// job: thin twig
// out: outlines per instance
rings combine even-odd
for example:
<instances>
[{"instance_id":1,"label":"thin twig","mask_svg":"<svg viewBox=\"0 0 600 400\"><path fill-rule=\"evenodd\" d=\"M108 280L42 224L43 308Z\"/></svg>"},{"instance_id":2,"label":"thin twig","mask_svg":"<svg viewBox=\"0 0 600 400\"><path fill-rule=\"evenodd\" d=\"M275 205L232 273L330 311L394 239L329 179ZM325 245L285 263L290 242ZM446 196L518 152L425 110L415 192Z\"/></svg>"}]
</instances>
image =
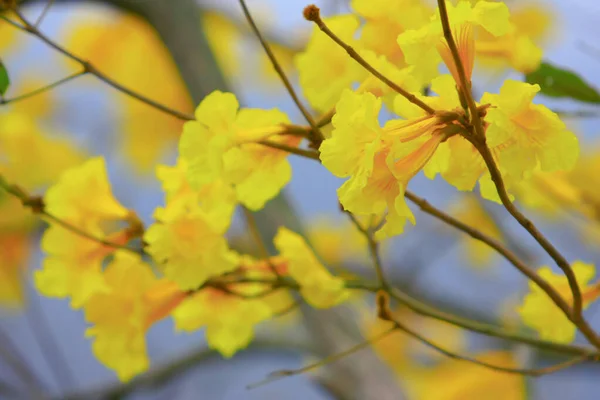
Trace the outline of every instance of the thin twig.
<instances>
[{"instance_id":1,"label":"thin twig","mask_svg":"<svg viewBox=\"0 0 600 400\"><path fill-rule=\"evenodd\" d=\"M29 98L45 92L51 90L68 82L84 75L88 72L84 70L70 75L66 77L42 87L21 95L10 98L0 98L0 105L12 103L28 99Z\"/></svg>"},{"instance_id":2,"label":"thin twig","mask_svg":"<svg viewBox=\"0 0 600 400\"><path fill-rule=\"evenodd\" d=\"M48 12L52 6L54 2L54 0L47 0L47 1L42 12L38 18L34 25L36 28L39 27L45 18Z\"/></svg>"},{"instance_id":3,"label":"thin twig","mask_svg":"<svg viewBox=\"0 0 600 400\"><path fill-rule=\"evenodd\" d=\"M271 62L275 70L295 104L306 120L311 127L313 134L313 138L320 143L324 140L324 138L318 126L313 118L301 102L294 89L266 40L264 39L247 6L245 0L238 0L241 6L244 14L254 33L260 42L264 50Z\"/></svg>"},{"instance_id":4,"label":"thin twig","mask_svg":"<svg viewBox=\"0 0 600 400\"><path fill-rule=\"evenodd\" d=\"M450 358L471 363L497 372L538 377L539 376L550 374L596 357L596 355L584 355L578 356L564 362L548 367L537 369L528 369L504 367L496 365L470 357L464 356L444 348L403 324L395 320L393 322L397 328L425 345Z\"/></svg>"},{"instance_id":5,"label":"thin twig","mask_svg":"<svg viewBox=\"0 0 600 400\"><path fill-rule=\"evenodd\" d=\"M284 151L289 153L316 160L319 160L319 152L311 150L307 150L295 147L288 146L283 144L267 140L261 140L263 141L256 142L265 146Z\"/></svg>"},{"instance_id":6,"label":"thin twig","mask_svg":"<svg viewBox=\"0 0 600 400\"><path fill-rule=\"evenodd\" d=\"M390 288L385 277L380 256L378 247L378 243L374 237L373 230L363 227L358 220L355 215L350 212L346 211L345 215L346 213L354 225L366 239L368 244L369 252L371 256L377 277L377 279L382 289L386 290Z\"/></svg>"},{"instance_id":7,"label":"thin twig","mask_svg":"<svg viewBox=\"0 0 600 400\"><path fill-rule=\"evenodd\" d=\"M308 5L304 11L304 17L308 20L314 22L319 28L323 32L348 53L348 55L373 75L392 89L404 97L409 101L422 109L429 114L434 114L435 110L414 95L402 88L385 76L371 65L364 58L360 56L356 50L346 43L333 32L329 28L323 21L320 16L320 9L314 5Z\"/></svg>"},{"instance_id":8,"label":"thin twig","mask_svg":"<svg viewBox=\"0 0 600 400\"><path fill-rule=\"evenodd\" d=\"M194 116L171 108L138 93L120 84L101 72L91 63L75 55L62 46L55 42L43 33L35 26L28 21L17 9L13 10L22 22L23 26L15 22L12 22L13 25L38 38L49 46L62 54L68 58L80 64L86 73L93 75L111 87L156 109L182 120L195 120ZM7 17L6 20L10 21Z\"/></svg>"},{"instance_id":9,"label":"thin twig","mask_svg":"<svg viewBox=\"0 0 600 400\"><path fill-rule=\"evenodd\" d=\"M125 250L138 254L143 254L143 249L135 249L128 246L106 240L95 236L70 223L59 218L48 212L44 208L44 204L42 198L36 197L31 197L25 193L22 189L15 185L8 184L2 175L0 175L0 188L19 199L24 207L29 207L33 213L38 214L68 230L78 235L108 247Z\"/></svg>"},{"instance_id":10,"label":"thin twig","mask_svg":"<svg viewBox=\"0 0 600 400\"><path fill-rule=\"evenodd\" d=\"M273 372L265 379L259 382L247 386L247 389L253 389L283 378L302 374L319 368L331 363L335 362L369 346L383 339L394 331L395 331L396 327L391 328L370 339L353 346L346 350L335 354L313 363L298 369L288 370L281 370Z\"/></svg>"}]
</instances>

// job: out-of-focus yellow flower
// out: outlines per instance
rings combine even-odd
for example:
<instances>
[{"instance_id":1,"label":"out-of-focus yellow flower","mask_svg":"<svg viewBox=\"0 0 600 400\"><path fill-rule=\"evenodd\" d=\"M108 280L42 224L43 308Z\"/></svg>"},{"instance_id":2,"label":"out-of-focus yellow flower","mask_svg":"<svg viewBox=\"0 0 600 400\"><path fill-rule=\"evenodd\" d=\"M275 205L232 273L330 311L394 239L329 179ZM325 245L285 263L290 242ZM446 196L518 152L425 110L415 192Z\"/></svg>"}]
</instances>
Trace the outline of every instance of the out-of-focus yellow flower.
<instances>
[{"instance_id":1,"label":"out-of-focus yellow flower","mask_svg":"<svg viewBox=\"0 0 600 400\"><path fill-rule=\"evenodd\" d=\"M576 327L551 300L544 291L533 282L529 282L529 291L518 310L522 320L526 325L536 330L541 339L563 343L573 342L576 332ZM589 283L596 274L594 265L575 260L571 265L582 293L583 301L583 307L586 308L600 296L600 285ZM572 304L572 294L566 277L562 274L556 274L549 267L545 266L538 270L539 275L555 288L568 302Z\"/></svg>"},{"instance_id":2,"label":"out-of-focus yellow flower","mask_svg":"<svg viewBox=\"0 0 600 400\"><path fill-rule=\"evenodd\" d=\"M31 190L53 183L62 172L83 162L84 158L83 153L74 147L73 143L58 135L48 134L40 129L29 116L16 112L10 112L0 117L0 169L7 180L16 183L25 188ZM44 167L31 168L36 165Z\"/></svg>"},{"instance_id":3,"label":"out-of-focus yellow flower","mask_svg":"<svg viewBox=\"0 0 600 400\"><path fill-rule=\"evenodd\" d=\"M295 63L299 73L300 84L307 99L315 109L324 112L331 110L336 105L343 91L351 88L354 83L359 85L358 92L370 92L379 97L386 96L386 105L390 106L396 93L378 79L370 74L354 60L337 44L315 27L313 34L304 52L297 55L295 59ZM381 54L368 48L363 48L354 37L359 23L357 17L353 15L341 15L324 19L333 32L347 43L351 44L361 55L365 60L384 75L408 91L418 91L426 82L420 78L419 71L412 67L407 67L402 63L389 61L386 54Z\"/></svg>"},{"instance_id":4,"label":"out-of-focus yellow flower","mask_svg":"<svg viewBox=\"0 0 600 400\"><path fill-rule=\"evenodd\" d=\"M23 304L24 298L24 283L26 268L29 257L29 253L28 249L30 242L27 232L3 232L3 226L0 227L0 306L14 309L18 308ZM5 211L0 204L0 211Z\"/></svg>"},{"instance_id":5,"label":"out-of-focus yellow flower","mask_svg":"<svg viewBox=\"0 0 600 400\"><path fill-rule=\"evenodd\" d=\"M525 380L523 376L503 373L459 360L447 359L438 365L423 373L405 380L403 384L407 391L409 399L446 400L480 399L493 400L523 400L527 398ZM506 351L486 351L473 356L479 360L507 368L518 368L519 366L512 354Z\"/></svg>"},{"instance_id":6,"label":"out-of-focus yellow flower","mask_svg":"<svg viewBox=\"0 0 600 400\"><path fill-rule=\"evenodd\" d=\"M36 225L38 221L28 208L23 207L20 200L12 196L0 189L0 307L5 307L15 311L20 309L24 301L24 285L27 274L28 263L30 256L29 246L31 242L31 232Z\"/></svg>"},{"instance_id":7,"label":"out-of-focus yellow flower","mask_svg":"<svg viewBox=\"0 0 600 400\"><path fill-rule=\"evenodd\" d=\"M40 270L36 271L34 275L36 288L46 297L70 298L72 308L81 308L92 295L106 290L106 286L102 272L102 263L107 256L114 252L115 248L109 247L71 231L59 225L51 225L45 232L42 238L41 246L46 255ZM103 231L94 224L77 226L87 233L99 239L103 239L119 244L125 244L129 238L126 231L120 232L110 235L104 235Z\"/></svg>"},{"instance_id":8,"label":"out-of-focus yellow flower","mask_svg":"<svg viewBox=\"0 0 600 400\"><path fill-rule=\"evenodd\" d=\"M502 233L496 223L483 206L479 200L471 196L461 198L459 203L455 204L450 213L462 222L470 226L476 227L479 231L500 242L504 239ZM470 237L460 237L464 245L464 253L473 267L480 268L486 268L497 253L487 245Z\"/></svg>"},{"instance_id":9,"label":"out-of-focus yellow flower","mask_svg":"<svg viewBox=\"0 0 600 400\"><path fill-rule=\"evenodd\" d=\"M350 224L349 220L342 220L330 218L326 216L321 216L307 224L307 236L309 241L313 246L317 255L329 266L338 266L344 262L357 262L364 263L367 259L367 241L363 234Z\"/></svg>"},{"instance_id":10,"label":"out-of-focus yellow flower","mask_svg":"<svg viewBox=\"0 0 600 400\"><path fill-rule=\"evenodd\" d=\"M107 267L104 273L107 291L93 295L85 305L86 320L94 325L86 330L86 336L93 338L92 348L95 355L102 363L116 372L120 380L125 381L148 369L149 361L146 350L145 334L149 327L169 315L187 296L172 282L156 279L148 265L141 261L140 257L118 250L114 259Z\"/></svg>"},{"instance_id":11,"label":"out-of-focus yellow flower","mask_svg":"<svg viewBox=\"0 0 600 400\"><path fill-rule=\"evenodd\" d=\"M537 167L542 171L570 170L575 165L579 152L579 144L576 136L571 132L567 128L557 115L545 106L532 103L534 97L540 89L539 85L533 85L506 79L499 94L484 93L481 103L488 103L492 105L485 118L489 125L486 130L488 145L492 148L499 147L497 154L500 167L506 178L512 181L520 181Z\"/></svg>"},{"instance_id":12,"label":"out-of-focus yellow flower","mask_svg":"<svg viewBox=\"0 0 600 400\"><path fill-rule=\"evenodd\" d=\"M173 313L176 329L186 331L193 331L206 326L206 338L210 347L217 350L226 358L233 356L237 351L248 346L254 335L254 327L261 322L267 320L273 315L273 311L269 304L262 299L244 298L243 294L249 296L261 292L260 286L254 285L232 285L234 290L242 296L233 295L214 288L204 288L182 303Z\"/></svg>"},{"instance_id":13,"label":"out-of-focus yellow flower","mask_svg":"<svg viewBox=\"0 0 600 400\"><path fill-rule=\"evenodd\" d=\"M443 39L443 32L438 8L429 23L417 29L405 31L398 36L397 42L403 52L407 64L413 65L415 69L430 79L438 75L438 66L440 61L440 55L437 50L438 46ZM508 9L504 3L496 3L485 1L481 1L473 5L467 1L460 1L455 5L447 1L447 8L449 20L455 36L466 25L470 25L473 30L480 30L494 37L498 37L508 34L513 28L510 22ZM477 40L477 31L474 39Z\"/></svg>"},{"instance_id":14,"label":"out-of-focus yellow flower","mask_svg":"<svg viewBox=\"0 0 600 400\"><path fill-rule=\"evenodd\" d=\"M196 120L185 123L179 146L181 157L187 162L187 177L190 184L194 189L200 190L206 185L221 179L232 185L236 193L238 201L253 210L261 209L267 201L276 196L291 178L291 168L287 160L287 153L276 149L268 148L255 142L281 133L288 122L287 116L278 110L242 109L238 111L239 103L233 94L216 91L209 95L201 102L196 111ZM271 140L294 147L298 145L301 137L282 137L278 136Z\"/></svg>"},{"instance_id":15,"label":"out-of-focus yellow flower","mask_svg":"<svg viewBox=\"0 0 600 400\"><path fill-rule=\"evenodd\" d=\"M322 265L304 239L299 235L281 226L273 242L283 258L287 260L287 271L291 277L297 281L300 286L300 291L304 299L312 306L318 308L328 308L336 305L347 299L349 295L349 291L345 288L343 280L338 277L332 276L328 270Z\"/></svg>"},{"instance_id":16,"label":"out-of-focus yellow flower","mask_svg":"<svg viewBox=\"0 0 600 400\"><path fill-rule=\"evenodd\" d=\"M99 69L118 82L138 93L166 104L175 109L185 111L191 109L191 102L175 65L167 50L152 27L137 16L123 14L109 18L79 19L75 25L69 24L68 38L66 47L74 53L91 62ZM145 172L151 169L158 159L168 154L173 147L181 129L182 122L174 117L161 112L125 95L119 95L115 109L119 114L118 120L123 125L119 132L119 137L123 142L119 147L140 171ZM140 63L144 65L144 73L140 73L139 68Z\"/></svg>"},{"instance_id":17,"label":"out-of-focus yellow flower","mask_svg":"<svg viewBox=\"0 0 600 400\"><path fill-rule=\"evenodd\" d=\"M63 173L57 183L48 189L44 197L46 211L56 217L77 223L82 222L90 224L102 220L115 220L127 218L129 211L116 200L113 194L107 174L105 161L103 157L94 157L77 167L68 170Z\"/></svg>"},{"instance_id":18,"label":"out-of-focus yellow flower","mask_svg":"<svg viewBox=\"0 0 600 400\"><path fill-rule=\"evenodd\" d=\"M349 57L344 50L315 26L312 35L304 51L296 56L295 63L299 73L300 84L307 99L314 108L322 112L328 111L335 105L344 89L350 88L352 83L361 81L369 75L366 70ZM359 19L353 15L338 15L323 20L335 34L347 43L356 48L357 44L354 35L359 26Z\"/></svg>"},{"instance_id":19,"label":"out-of-focus yellow flower","mask_svg":"<svg viewBox=\"0 0 600 400\"><path fill-rule=\"evenodd\" d=\"M361 29L359 42L364 47L374 51L378 54L386 56L389 61L397 65L404 65L404 58L402 52L395 41L399 34L409 29L417 29L428 23L431 10L424 1L418 0L352 0L351 5L358 15L366 20Z\"/></svg>"},{"instance_id":20,"label":"out-of-focus yellow flower","mask_svg":"<svg viewBox=\"0 0 600 400\"><path fill-rule=\"evenodd\" d=\"M389 365L401 381L408 380L419 375L432 362L445 361L444 355L428 347L400 330L398 330L371 345L379 357ZM405 308L401 308L393 311L394 319L406 324L410 328L422 334L428 339L446 349L458 352L464 351L467 343L464 331L457 327L440 321L420 316ZM366 336L374 337L392 328L392 322L380 320L373 321L373 313L370 309L366 315L365 326Z\"/></svg>"},{"instance_id":21,"label":"out-of-focus yellow flower","mask_svg":"<svg viewBox=\"0 0 600 400\"><path fill-rule=\"evenodd\" d=\"M197 204L197 200L191 196L169 203L165 208L158 208L155 212L156 222L147 229L144 235L144 240L147 244L146 250L161 267L166 277L177 283L184 290L198 289L208 278L236 269L238 258L236 254L229 249L227 242L223 235L228 227L228 222L225 226L217 217L208 214Z\"/></svg>"},{"instance_id":22,"label":"out-of-focus yellow flower","mask_svg":"<svg viewBox=\"0 0 600 400\"><path fill-rule=\"evenodd\" d=\"M57 183L48 189L44 197L45 210L51 215L71 225L94 238L109 241L118 245L125 245L137 232L128 228L108 234L106 222L125 220L131 213L114 198L108 179L103 157L95 157L78 166L64 172ZM39 291L48 297L71 297L72 308L80 308L94 293L106 290L102 271L102 263L115 249L77 233L50 219L50 226L43 235L41 246L47 255L43 263L43 268L35 273L35 282Z\"/></svg>"},{"instance_id":23,"label":"out-of-focus yellow flower","mask_svg":"<svg viewBox=\"0 0 600 400\"><path fill-rule=\"evenodd\" d=\"M545 217L552 218L563 217L567 214L571 213L586 221L595 224L600 220L600 181L596 172L600 166L600 159L596 150L592 150L578 159L574 168L570 171L563 171L543 172L536 168L530 179L522 182L515 187L515 196L525 205L543 213ZM578 218L570 220L580 223L582 219Z\"/></svg>"},{"instance_id":24,"label":"out-of-focus yellow flower","mask_svg":"<svg viewBox=\"0 0 600 400\"><path fill-rule=\"evenodd\" d=\"M233 21L223 14L215 11L204 11L202 14L202 28L212 51L224 75L230 77L238 75L241 71L241 67L243 63L241 59L241 49L238 47L242 42L243 35Z\"/></svg>"},{"instance_id":25,"label":"out-of-focus yellow flower","mask_svg":"<svg viewBox=\"0 0 600 400\"><path fill-rule=\"evenodd\" d=\"M533 1L522 1L509 4L511 14L510 20L514 28L509 34L496 38L481 32L477 45L478 60L484 65L489 65L495 67L503 66L507 64L519 71L527 73L536 69L541 61L542 51L540 47L546 40L551 32L555 34L556 26L553 12L549 4L543 4Z\"/></svg>"}]
</instances>

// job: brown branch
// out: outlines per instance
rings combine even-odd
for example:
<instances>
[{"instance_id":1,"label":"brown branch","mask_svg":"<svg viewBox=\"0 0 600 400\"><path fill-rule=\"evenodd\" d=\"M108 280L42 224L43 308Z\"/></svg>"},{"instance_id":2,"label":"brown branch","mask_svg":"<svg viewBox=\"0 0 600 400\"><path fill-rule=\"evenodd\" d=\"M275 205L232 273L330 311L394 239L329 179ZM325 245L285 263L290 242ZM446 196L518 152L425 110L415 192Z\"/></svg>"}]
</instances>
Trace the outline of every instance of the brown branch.
<instances>
[{"instance_id":1,"label":"brown branch","mask_svg":"<svg viewBox=\"0 0 600 400\"><path fill-rule=\"evenodd\" d=\"M378 247L378 243L374 237L374 230L370 228L364 228L357 219L355 215L348 211L345 211L345 214L347 214L354 225L366 239L368 244L369 251L381 289L387 290L389 289L389 285L385 277L380 256Z\"/></svg>"},{"instance_id":2,"label":"brown branch","mask_svg":"<svg viewBox=\"0 0 600 400\"><path fill-rule=\"evenodd\" d=\"M29 196L20 186L8 184L2 175L0 175L0 189L2 189L20 200L24 207L30 208L34 214L42 215L47 219L76 234L83 237L108 247L125 250L138 254L143 254L143 249L136 249L100 238L93 235L68 222L61 219L46 211L42 197Z\"/></svg>"},{"instance_id":3,"label":"brown branch","mask_svg":"<svg viewBox=\"0 0 600 400\"><path fill-rule=\"evenodd\" d=\"M510 199L503 181L502 176L486 143L485 131L470 89L469 83L454 39L451 30L445 0L438 0L438 4L444 35L452 54L460 80L461 92L464 96L470 111L471 123L475 130L475 137L466 137L476 148L483 158L502 203L507 210L517 221L541 246L550 256L564 273L568 281L573 297L573 307L566 309L561 308L571 322L575 324L591 344L600 349L600 338L584 319L582 313L582 295L575 275L569 263L564 257L527 217L516 208Z\"/></svg>"},{"instance_id":4,"label":"brown branch","mask_svg":"<svg viewBox=\"0 0 600 400\"><path fill-rule=\"evenodd\" d=\"M39 27L45 18L48 12L52 6L54 2L54 0L47 0L47 1L40 15L36 21L34 25L35 27Z\"/></svg>"},{"instance_id":5,"label":"brown branch","mask_svg":"<svg viewBox=\"0 0 600 400\"><path fill-rule=\"evenodd\" d=\"M341 352L330 356L301 368L290 370L281 370L273 372L264 380L247 386L248 389L253 389L283 378L302 374L329 364L335 362L369 346L381 340L393 332L397 327L393 327L368 340L364 341Z\"/></svg>"},{"instance_id":6,"label":"brown branch","mask_svg":"<svg viewBox=\"0 0 600 400\"><path fill-rule=\"evenodd\" d=\"M317 151L309 150L302 149L285 145L280 143L274 142L267 140L261 140L263 141L256 142L265 146L280 150L307 158L317 160L319 160L319 154Z\"/></svg>"},{"instance_id":7,"label":"brown branch","mask_svg":"<svg viewBox=\"0 0 600 400\"><path fill-rule=\"evenodd\" d=\"M595 354L594 349L580 346L550 342L519 334L505 331L492 325L463 318L438 310L404 293L398 289L391 288L387 291L391 297L414 312L429 318L435 319L461 328L488 336L495 337L526 344L541 349L571 355L588 355ZM287 277L283 277L278 280L271 278L259 278L235 277L231 279L226 278L212 280L204 285L212 287L243 283L258 283L268 285L275 285L293 290L300 290L298 283ZM344 282L347 289L377 293L380 289L379 285L353 280L349 280Z\"/></svg>"},{"instance_id":8,"label":"brown branch","mask_svg":"<svg viewBox=\"0 0 600 400\"><path fill-rule=\"evenodd\" d=\"M322 142L324 138L314 119L304 106L300 100L286 75L266 40L264 39L247 6L245 0L238 0L241 6L244 14L254 33L260 42L264 50L271 62L276 72L279 76L287 91L297 107L311 127L313 134L313 139L318 143Z\"/></svg>"},{"instance_id":9,"label":"brown branch","mask_svg":"<svg viewBox=\"0 0 600 400\"><path fill-rule=\"evenodd\" d=\"M44 86L24 94L10 98L0 98L0 105L2 105L21 101L53 89L64 84L69 82L88 73L89 72L84 70L79 72L74 73L66 77Z\"/></svg>"},{"instance_id":10,"label":"brown branch","mask_svg":"<svg viewBox=\"0 0 600 400\"><path fill-rule=\"evenodd\" d=\"M85 72L93 75L111 87L154 108L182 120L193 120L194 116L171 108L138 93L118 83L100 71L91 63L73 54L41 32L36 26L32 24L16 9L13 9L15 13L23 23L23 26L13 22L13 25L36 37L45 43L50 47L54 49L68 58L80 64Z\"/></svg>"},{"instance_id":11,"label":"brown branch","mask_svg":"<svg viewBox=\"0 0 600 400\"><path fill-rule=\"evenodd\" d=\"M397 328L425 345L450 358L471 363L498 372L536 377L556 372L591 359L598 358L597 354L589 355L581 355L561 363L548 367L537 369L528 369L504 367L496 365L470 357L464 356L444 348L403 324L395 320L392 320Z\"/></svg>"},{"instance_id":12,"label":"brown branch","mask_svg":"<svg viewBox=\"0 0 600 400\"><path fill-rule=\"evenodd\" d=\"M441 210L433 206L426 200L407 190L405 193L405 197L420 208L424 212L431 215L445 223L467 234L473 238L484 243L493 249L507 260L529 279L538 285L567 316L570 314L570 308L568 304L558 292L555 288L542 278L499 241L468 225L460 221Z\"/></svg>"},{"instance_id":13,"label":"brown branch","mask_svg":"<svg viewBox=\"0 0 600 400\"><path fill-rule=\"evenodd\" d=\"M319 28L323 32L348 53L348 55L373 75L392 89L404 97L409 101L422 109L429 114L434 114L435 110L414 95L405 90L385 76L371 65L362 57L351 46L346 43L333 32L329 28L323 21L320 16L320 9L314 5L308 5L304 11L304 17L308 20L314 22Z\"/></svg>"}]
</instances>

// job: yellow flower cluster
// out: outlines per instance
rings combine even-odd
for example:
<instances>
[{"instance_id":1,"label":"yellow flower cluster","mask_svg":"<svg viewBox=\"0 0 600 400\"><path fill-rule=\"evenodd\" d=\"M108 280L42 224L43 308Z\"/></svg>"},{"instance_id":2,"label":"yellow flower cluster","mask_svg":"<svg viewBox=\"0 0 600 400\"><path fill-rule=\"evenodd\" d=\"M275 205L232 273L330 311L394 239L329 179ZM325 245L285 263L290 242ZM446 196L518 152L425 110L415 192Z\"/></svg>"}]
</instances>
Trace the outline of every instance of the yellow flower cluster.
<instances>
[{"instance_id":1,"label":"yellow flower cluster","mask_svg":"<svg viewBox=\"0 0 600 400\"><path fill-rule=\"evenodd\" d=\"M469 118L464 101L460 76L444 37L437 11L429 23L417 29L406 28L397 38L408 67L425 72L424 83L436 75L439 62L443 60L452 74L438 76L431 80L430 89L439 96L424 96L416 92L412 94L420 103L399 94L393 102L393 111L403 118L389 120L382 128L379 124L381 100L377 98L381 93L365 90L360 86L355 92L347 89L352 80L343 83L328 99L338 98L332 123L334 130L319 148L321 161L335 176L349 178L338 190L339 200L346 210L358 215L374 215L387 220L377 235L380 239L401 233L407 220L414 224L414 217L403 199L409 181L422 169L429 178L440 175L459 190L472 190L479 180L481 193L485 198L498 201L498 196L483 159L470 138L473 134L465 121ZM575 165L579 150L577 138L554 113L544 106L532 103L539 86L506 79L498 94L484 93L476 107L483 121L486 142L508 189L537 170L546 171L569 170ZM469 85L475 59L478 31L483 30L498 38L514 30L507 7L502 3L479 1L475 5L461 0L456 6L448 4L448 14L456 33L458 51ZM305 92L320 87L302 81L315 68L339 65L333 58L342 57L343 49L331 50L328 62L312 60L309 67L299 65L301 81ZM351 42L355 26L343 22L340 37ZM322 33L316 32L314 36L327 45L336 45ZM349 69L357 66L347 55L343 54ZM312 48L310 43L303 57L310 57ZM335 82L324 86L330 89L335 88ZM344 74L337 71L338 83Z\"/></svg>"},{"instance_id":2,"label":"yellow flower cluster","mask_svg":"<svg viewBox=\"0 0 600 400\"><path fill-rule=\"evenodd\" d=\"M580 143L554 112L534 101L540 86L507 79L497 93L484 92L477 103L471 97L471 80L477 57L500 61L523 73L538 67L542 54L535 41L539 32L526 26L501 2L465 0L446 4L456 49L445 40L439 12L417 0L351 0L354 13L327 18L323 21L340 40L354 47L359 57L345 50L322 29L313 31L305 50L294 58L300 85L312 108L331 116L331 132L322 137L318 128L293 126L285 112L242 107L234 94L214 90L195 109L194 119L182 124L164 117L124 120L127 153L140 167L149 167L167 149L168 140L180 133L176 164L155 167L165 197L164 205L155 208L151 225L145 230L137 216L113 196L104 158L95 156L82 163L82 155L63 141L47 139L17 113L0 118L0 159L0 175L32 188L54 182L37 206L49 225L40 242L46 257L34 277L36 288L45 296L70 299L71 307L84 311L95 356L125 381L149 368L145 336L150 326L172 316L176 331L194 332L204 328L207 344L227 358L251 344L256 327L284 312L295 300L289 290L297 290L305 302L316 308L331 308L350 300L353 284L329 271L303 236L281 225L272 241L278 254L253 258L232 247L227 238L237 206L256 212L281 193L292 177L289 153L309 154L335 176L345 180L336 193L342 208L358 221L366 221L359 240L330 229L330 235L314 234L320 256L333 263L341 261L343 252L355 254L359 245L372 250L377 268L381 270L376 252L380 241L403 233L407 221L417 223L405 200L409 183L422 170L430 180L438 175L460 191L472 191L478 183L483 198L498 201L501 186L525 199L541 197L539 192L522 189L524 182L548 183L548 177L564 177L577 161ZM161 63L152 64L152 74L174 74L174 68L138 20L127 17L113 21L109 30L104 26L80 26L70 46L94 58L99 69L115 71L115 79L133 83L135 90L149 91L154 82L136 73L131 60L156 53ZM532 284L518 312L524 324L538 331L542 338L562 342L573 341L576 328L539 287ZM0 300L12 301L21 297L20 287L12 284L19 275L26 242L2 217L0 221L0 244L11 247L11 252L0 255L0 263L11 267L0 269ZM478 384L453 374L454 363L438 363L444 377L426 398L483 396ZM477 202L468 202L460 217L500 242L502 233ZM593 265L576 262L571 266L582 289L584 308L600 296L598 285L589 283L595 272ZM208 14L205 18L212 44L237 38L238 32L218 16ZM567 280L545 267L538 272L570 303L572 295ZM159 87L156 91L165 102L187 106L180 81L172 87ZM485 374L481 378L492 387L508 385L513 398L520 398L521 379L497 380ZM557 199L572 206L585 196L570 183L559 189ZM409 389L420 396L432 373L423 367ZM481 357L513 366L515 360L506 352L483 353ZM462 347L461 335L445 326L441 332L451 347ZM35 172L26 166L53 153L62 155ZM472 247L471 256L484 265L489 259L488 248ZM365 62L402 88L394 90L365 68ZM124 103L129 113L143 114L145 105L128 100ZM233 48L225 48L216 53L224 64L231 63ZM395 366L405 373L408 361L403 353ZM7 203L0 192L0 208L10 210L17 203ZM116 47L105 47L98 37L106 34ZM377 270L382 289L387 287L381 271ZM405 341L398 349L406 353L411 345ZM137 148L142 136L153 141ZM301 147L303 139L309 139L309 151ZM228 37L217 38L216 31L225 31ZM439 74L442 62L450 73ZM121 55L126 53L129 61L121 62ZM382 123L384 113L393 114Z\"/></svg>"}]
</instances>

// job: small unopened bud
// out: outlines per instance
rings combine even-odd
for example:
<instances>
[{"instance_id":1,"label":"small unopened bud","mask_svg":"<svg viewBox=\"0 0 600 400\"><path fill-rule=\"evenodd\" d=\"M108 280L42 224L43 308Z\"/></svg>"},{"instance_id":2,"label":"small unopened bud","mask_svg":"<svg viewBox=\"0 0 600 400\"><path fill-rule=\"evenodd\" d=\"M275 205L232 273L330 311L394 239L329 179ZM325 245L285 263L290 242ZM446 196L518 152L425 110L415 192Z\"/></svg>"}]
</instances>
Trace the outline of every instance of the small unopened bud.
<instances>
[{"instance_id":1,"label":"small unopened bud","mask_svg":"<svg viewBox=\"0 0 600 400\"><path fill-rule=\"evenodd\" d=\"M305 19L309 21L315 21L320 20L320 10L316 5L312 4L305 7L303 13Z\"/></svg>"}]
</instances>

